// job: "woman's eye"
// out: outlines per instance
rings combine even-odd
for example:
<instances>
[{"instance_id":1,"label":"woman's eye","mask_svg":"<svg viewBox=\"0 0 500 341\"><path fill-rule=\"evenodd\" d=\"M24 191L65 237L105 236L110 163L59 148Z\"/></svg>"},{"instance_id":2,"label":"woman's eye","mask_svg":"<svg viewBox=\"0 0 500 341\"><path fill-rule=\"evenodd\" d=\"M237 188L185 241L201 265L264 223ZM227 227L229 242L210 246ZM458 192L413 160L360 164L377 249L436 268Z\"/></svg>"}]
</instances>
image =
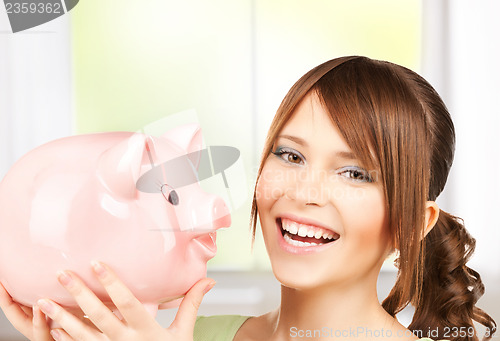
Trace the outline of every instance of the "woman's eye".
<instances>
[{"instance_id":1,"label":"woman's eye","mask_svg":"<svg viewBox=\"0 0 500 341\"><path fill-rule=\"evenodd\" d=\"M297 152L292 149L285 148L281 147L279 147L274 151L272 152L273 154L290 163L298 164L303 163L303 157Z\"/></svg>"},{"instance_id":2,"label":"woman's eye","mask_svg":"<svg viewBox=\"0 0 500 341\"><path fill-rule=\"evenodd\" d=\"M342 170L338 173L348 178L358 182L373 182L373 180L370 176L367 171L363 169L353 168L349 168L347 169Z\"/></svg>"}]
</instances>

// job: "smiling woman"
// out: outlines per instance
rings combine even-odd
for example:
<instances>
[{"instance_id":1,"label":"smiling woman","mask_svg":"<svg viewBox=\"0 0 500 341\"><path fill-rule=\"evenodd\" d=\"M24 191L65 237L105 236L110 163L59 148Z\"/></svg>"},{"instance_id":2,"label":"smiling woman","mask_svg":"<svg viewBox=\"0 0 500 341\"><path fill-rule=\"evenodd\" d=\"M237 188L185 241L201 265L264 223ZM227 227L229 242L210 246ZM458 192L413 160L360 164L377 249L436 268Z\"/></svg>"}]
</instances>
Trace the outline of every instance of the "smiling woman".
<instances>
[{"instance_id":1,"label":"smiling woman","mask_svg":"<svg viewBox=\"0 0 500 341\"><path fill-rule=\"evenodd\" d=\"M490 339L497 326L492 318L475 305L484 290L479 274L465 265L474 249L475 242L457 218L439 209L435 201L444 188L453 159L455 142L454 127L447 109L438 94L423 78L406 68L390 63L355 56L335 59L320 65L305 74L290 90L281 103L267 136L253 200L252 221L254 233L259 219L274 274L282 285L281 305L278 310L256 318L249 318L236 332L234 340L260 339L273 340L286 339L292 330L324 330L325 326L337 331L364 328L391 331L383 337L393 340L414 340L424 336L453 340L480 340L472 321L482 323L487 329L484 339ZM378 274L385 258L396 249L399 253L397 283L382 304L378 302L376 288ZM410 304L416 308L413 320L407 328L398 322L394 315ZM449 332L457 328L467 330L466 334ZM371 339L374 335L363 334L356 338ZM202 330L205 321L200 318L197 329Z\"/></svg>"}]
</instances>

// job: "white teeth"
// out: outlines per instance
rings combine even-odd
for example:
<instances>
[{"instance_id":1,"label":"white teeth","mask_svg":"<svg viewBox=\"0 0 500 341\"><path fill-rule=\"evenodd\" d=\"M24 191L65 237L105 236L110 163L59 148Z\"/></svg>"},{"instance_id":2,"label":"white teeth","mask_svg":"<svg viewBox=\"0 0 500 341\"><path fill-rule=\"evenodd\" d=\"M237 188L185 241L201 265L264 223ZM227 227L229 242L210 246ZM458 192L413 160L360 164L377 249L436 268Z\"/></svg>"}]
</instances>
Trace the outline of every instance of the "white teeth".
<instances>
[{"instance_id":1,"label":"white teeth","mask_svg":"<svg viewBox=\"0 0 500 341\"><path fill-rule=\"evenodd\" d=\"M325 230L320 228L306 225L302 224L286 219L282 219L282 228L288 232L293 235L298 235L302 237L307 237L311 238L313 237L317 239L323 238L326 239L334 239L334 233Z\"/></svg>"},{"instance_id":2,"label":"white teeth","mask_svg":"<svg viewBox=\"0 0 500 341\"><path fill-rule=\"evenodd\" d=\"M308 236L307 235L308 231L307 227L303 226L300 226L300 227L298 231L298 235L302 237Z\"/></svg>"},{"instance_id":3,"label":"white teeth","mask_svg":"<svg viewBox=\"0 0 500 341\"><path fill-rule=\"evenodd\" d=\"M288 243L295 246L302 247L312 246L321 245L317 243L313 243L298 241L291 239L288 234L285 234L284 236L284 240Z\"/></svg>"},{"instance_id":4,"label":"white teeth","mask_svg":"<svg viewBox=\"0 0 500 341\"><path fill-rule=\"evenodd\" d=\"M322 236L322 232L320 231L316 231L316 234L315 232L314 236L316 239L320 239Z\"/></svg>"}]
</instances>

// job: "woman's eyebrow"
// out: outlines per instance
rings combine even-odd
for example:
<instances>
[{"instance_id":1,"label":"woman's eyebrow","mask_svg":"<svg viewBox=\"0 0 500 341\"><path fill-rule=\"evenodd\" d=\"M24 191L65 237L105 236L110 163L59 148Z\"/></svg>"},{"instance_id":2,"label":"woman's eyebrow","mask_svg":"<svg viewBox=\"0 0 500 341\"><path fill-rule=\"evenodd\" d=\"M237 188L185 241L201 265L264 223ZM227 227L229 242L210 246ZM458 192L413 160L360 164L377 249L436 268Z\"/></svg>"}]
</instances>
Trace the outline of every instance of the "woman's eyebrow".
<instances>
[{"instance_id":1,"label":"woman's eyebrow","mask_svg":"<svg viewBox=\"0 0 500 341\"><path fill-rule=\"evenodd\" d=\"M308 143L303 139L301 137L289 135L280 135L276 137L278 138L282 138L290 140L294 142L303 146L308 147ZM357 157L352 152L348 151L337 151L337 152L333 154L338 158L340 158L348 160L357 160Z\"/></svg>"},{"instance_id":2,"label":"woman's eyebrow","mask_svg":"<svg viewBox=\"0 0 500 341\"><path fill-rule=\"evenodd\" d=\"M288 139L303 146L308 147L308 143L303 139L299 137L290 135L280 135L276 137L279 138L283 138Z\"/></svg>"}]
</instances>

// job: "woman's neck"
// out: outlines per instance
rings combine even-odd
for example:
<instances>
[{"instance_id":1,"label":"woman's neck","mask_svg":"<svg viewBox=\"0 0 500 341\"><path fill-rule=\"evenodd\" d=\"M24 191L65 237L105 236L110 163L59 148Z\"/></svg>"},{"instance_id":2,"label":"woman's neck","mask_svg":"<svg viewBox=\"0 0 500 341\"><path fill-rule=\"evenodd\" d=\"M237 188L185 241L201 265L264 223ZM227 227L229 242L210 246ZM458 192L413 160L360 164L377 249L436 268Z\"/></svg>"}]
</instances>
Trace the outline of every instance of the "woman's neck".
<instances>
[{"instance_id":1,"label":"woman's neck","mask_svg":"<svg viewBox=\"0 0 500 341\"><path fill-rule=\"evenodd\" d=\"M376 288L376 276L375 278L358 281L354 284L333 284L308 290L300 290L281 286L281 306L269 316L274 322L274 328L272 340L296 340L301 337L322 337L349 340L375 339L375 333L380 333L382 328L386 330L405 329L382 308L378 300Z\"/></svg>"}]
</instances>

